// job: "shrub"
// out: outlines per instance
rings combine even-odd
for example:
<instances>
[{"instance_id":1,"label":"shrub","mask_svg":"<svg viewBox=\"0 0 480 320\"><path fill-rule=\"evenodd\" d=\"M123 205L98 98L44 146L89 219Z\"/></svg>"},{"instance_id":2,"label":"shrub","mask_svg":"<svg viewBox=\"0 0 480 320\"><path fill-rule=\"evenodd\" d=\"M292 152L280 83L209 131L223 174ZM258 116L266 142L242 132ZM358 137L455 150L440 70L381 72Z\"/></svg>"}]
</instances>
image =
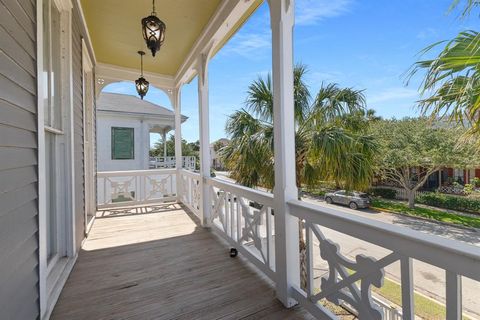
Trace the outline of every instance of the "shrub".
<instances>
[{"instance_id":1,"label":"shrub","mask_svg":"<svg viewBox=\"0 0 480 320\"><path fill-rule=\"evenodd\" d=\"M369 190L369 194L387 199L395 199L397 194L396 190L388 188L372 188Z\"/></svg>"},{"instance_id":2,"label":"shrub","mask_svg":"<svg viewBox=\"0 0 480 320\"><path fill-rule=\"evenodd\" d=\"M465 184L464 187L464 193L468 195L472 193L473 193L474 189L474 185L470 184Z\"/></svg>"},{"instance_id":3,"label":"shrub","mask_svg":"<svg viewBox=\"0 0 480 320\"><path fill-rule=\"evenodd\" d=\"M480 200L465 197L450 195L439 193L428 192L420 194L416 199L417 203L448 209L460 211L471 212L471 213L480 214Z\"/></svg>"},{"instance_id":4,"label":"shrub","mask_svg":"<svg viewBox=\"0 0 480 320\"><path fill-rule=\"evenodd\" d=\"M480 187L480 178L476 177L472 179L471 182L474 186L475 187Z\"/></svg>"}]
</instances>

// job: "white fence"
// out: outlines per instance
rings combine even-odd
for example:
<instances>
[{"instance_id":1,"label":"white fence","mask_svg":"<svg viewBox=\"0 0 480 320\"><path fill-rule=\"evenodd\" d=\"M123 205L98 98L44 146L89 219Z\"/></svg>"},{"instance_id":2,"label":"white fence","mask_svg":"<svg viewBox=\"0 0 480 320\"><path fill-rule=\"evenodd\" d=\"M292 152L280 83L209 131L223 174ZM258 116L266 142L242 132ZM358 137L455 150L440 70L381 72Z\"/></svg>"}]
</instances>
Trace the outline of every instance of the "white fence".
<instances>
[{"instance_id":1,"label":"white fence","mask_svg":"<svg viewBox=\"0 0 480 320\"><path fill-rule=\"evenodd\" d=\"M160 169L175 168L176 166L176 157L174 156L171 156L167 157L150 157L150 160L149 165L150 169ZM189 170L194 171L196 168L196 157L194 156L183 156L182 158L182 162L183 168Z\"/></svg>"},{"instance_id":2,"label":"white fence","mask_svg":"<svg viewBox=\"0 0 480 320\"><path fill-rule=\"evenodd\" d=\"M200 185L200 175L197 173L182 169L180 172L180 190L179 194L181 202L189 208L195 215L199 216L200 206L200 198L201 194Z\"/></svg>"},{"instance_id":3,"label":"white fence","mask_svg":"<svg viewBox=\"0 0 480 320\"><path fill-rule=\"evenodd\" d=\"M273 205L273 195L268 193L239 186L222 180L208 178L207 183L210 188L210 193L212 209L212 228L255 265L267 275L270 279L275 280L274 228Z\"/></svg>"},{"instance_id":4,"label":"white fence","mask_svg":"<svg viewBox=\"0 0 480 320\"><path fill-rule=\"evenodd\" d=\"M406 190L402 188L386 186L380 186L376 187L373 187L373 189L378 188L382 189L386 189L395 190L396 192L396 196L394 197L398 200L408 200L408 198ZM426 192L427 191L415 191L414 195L416 199L419 195L420 195Z\"/></svg>"},{"instance_id":5,"label":"white fence","mask_svg":"<svg viewBox=\"0 0 480 320\"><path fill-rule=\"evenodd\" d=\"M446 297L447 319L461 319L461 278L464 276L480 282L480 248L460 242L384 223L359 216L340 213L335 208L328 208L295 200L288 203L293 216L305 221L306 235L306 261L307 287L305 291L297 287L293 287L293 297L316 317L323 319L337 319L330 311L318 303L323 298L335 304L346 302L353 308L360 319L378 320L399 315L384 315L384 308L372 299L371 286L382 287L384 278L384 268L396 262L400 262L402 306L403 319L415 319L413 300L414 294L412 260L415 259L444 270L446 277ZM340 246L329 237L327 232L335 232L353 237L358 241L364 241L386 249L382 257L373 257L361 254L357 255L354 260L342 255ZM314 283L314 260L318 252L328 268L327 274L321 277L319 287Z\"/></svg>"},{"instance_id":6,"label":"white fence","mask_svg":"<svg viewBox=\"0 0 480 320\"><path fill-rule=\"evenodd\" d=\"M176 169L159 169L157 170L142 170L120 171L98 172L97 177L97 207L100 209L115 208L129 206L135 206L176 200Z\"/></svg>"}]
</instances>

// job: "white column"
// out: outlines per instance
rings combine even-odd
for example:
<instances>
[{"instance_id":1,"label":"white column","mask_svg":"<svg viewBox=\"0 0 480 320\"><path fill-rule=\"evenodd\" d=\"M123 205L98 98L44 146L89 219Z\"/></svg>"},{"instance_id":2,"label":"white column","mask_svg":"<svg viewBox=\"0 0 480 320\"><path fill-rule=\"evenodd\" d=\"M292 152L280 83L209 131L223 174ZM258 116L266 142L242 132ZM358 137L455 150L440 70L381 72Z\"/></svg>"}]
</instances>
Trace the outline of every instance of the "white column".
<instances>
[{"instance_id":1,"label":"white column","mask_svg":"<svg viewBox=\"0 0 480 320\"><path fill-rule=\"evenodd\" d=\"M167 153L167 142L166 133L165 130L162 134L163 146L163 156L166 161Z\"/></svg>"},{"instance_id":2,"label":"white column","mask_svg":"<svg viewBox=\"0 0 480 320\"><path fill-rule=\"evenodd\" d=\"M198 80L199 121L200 135L200 167L201 183L200 212L202 225L207 228L210 223L211 209L209 188L206 182L210 177L210 152L209 143L209 104L208 81L208 54L201 54L197 62Z\"/></svg>"},{"instance_id":3,"label":"white column","mask_svg":"<svg viewBox=\"0 0 480 320\"><path fill-rule=\"evenodd\" d=\"M277 298L288 308L298 303L290 297L290 288L294 286L300 287L299 254L299 233L298 220L290 214L287 201L296 199L298 195L296 184L295 157L294 97L293 84L293 36L294 14L294 0L269 0L272 32L272 60L273 64L272 77L273 81L274 135L275 183L274 189L275 231L275 256L277 278L276 287Z\"/></svg>"},{"instance_id":4,"label":"white column","mask_svg":"<svg viewBox=\"0 0 480 320\"><path fill-rule=\"evenodd\" d=\"M143 120L141 122L141 137L143 137L143 139L141 139L140 147L142 151L140 152L142 152L141 156L143 160L143 164L142 165L144 169L149 169L149 165L150 137L150 125Z\"/></svg>"},{"instance_id":5,"label":"white column","mask_svg":"<svg viewBox=\"0 0 480 320\"><path fill-rule=\"evenodd\" d=\"M181 87L176 88L178 89L173 90L172 95L173 93L173 106L175 113L175 150L176 172L177 172L176 179L176 183L177 197L180 202L180 198L181 199L180 195L182 191L181 181L180 176L180 172L182 168L182 147L181 142L182 138L181 133Z\"/></svg>"}]
</instances>

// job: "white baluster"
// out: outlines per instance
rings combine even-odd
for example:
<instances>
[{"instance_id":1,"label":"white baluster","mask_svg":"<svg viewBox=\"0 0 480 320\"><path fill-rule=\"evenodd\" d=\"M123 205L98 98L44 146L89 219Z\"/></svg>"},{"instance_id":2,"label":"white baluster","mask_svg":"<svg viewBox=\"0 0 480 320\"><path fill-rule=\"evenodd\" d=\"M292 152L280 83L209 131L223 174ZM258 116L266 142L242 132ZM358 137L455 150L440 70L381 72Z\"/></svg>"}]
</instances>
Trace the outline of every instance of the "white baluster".
<instances>
[{"instance_id":1,"label":"white baluster","mask_svg":"<svg viewBox=\"0 0 480 320\"><path fill-rule=\"evenodd\" d=\"M447 320L462 320L462 294L461 277L455 273L447 270L446 273L446 316Z\"/></svg>"},{"instance_id":2,"label":"white baluster","mask_svg":"<svg viewBox=\"0 0 480 320\"><path fill-rule=\"evenodd\" d=\"M410 257L403 257L400 261L401 267L401 278L402 300L402 307L403 319L408 320L415 320L414 305L414 292L412 260Z\"/></svg>"}]
</instances>

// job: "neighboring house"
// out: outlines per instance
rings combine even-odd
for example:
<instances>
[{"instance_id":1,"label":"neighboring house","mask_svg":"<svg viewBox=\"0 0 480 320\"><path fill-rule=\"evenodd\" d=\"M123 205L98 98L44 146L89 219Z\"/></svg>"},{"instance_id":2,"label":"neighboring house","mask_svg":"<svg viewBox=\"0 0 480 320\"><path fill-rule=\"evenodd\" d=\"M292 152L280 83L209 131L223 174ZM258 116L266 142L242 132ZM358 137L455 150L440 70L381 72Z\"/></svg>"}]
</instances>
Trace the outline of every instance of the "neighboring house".
<instances>
[{"instance_id":1,"label":"neighboring house","mask_svg":"<svg viewBox=\"0 0 480 320\"><path fill-rule=\"evenodd\" d=\"M175 129L175 117L174 112L166 108L141 99L136 96L113 93L101 93L97 101L97 142L98 146L97 161L97 165L98 171L112 171L149 169L150 132L159 133L165 142L167 132ZM182 123L187 120L187 116L182 116Z\"/></svg>"},{"instance_id":2,"label":"neighboring house","mask_svg":"<svg viewBox=\"0 0 480 320\"><path fill-rule=\"evenodd\" d=\"M463 169L449 168L443 168L435 173L431 174L425 183L420 189L423 190L431 190L436 189L443 186L451 185L454 181L463 185L466 184L471 183L474 178L480 178L480 168ZM379 178L372 183L376 186L397 186L396 183L387 181ZM417 170L423 170L420 168L411 168L412 174L415 174Z\"/></svg>"},{"instance_id":3,"label":"neighboring house","mask_svg":"<svg viewBox=\"0 0 480 320\"><path fill-rule=\"evenodd\" d=\"M220 157L219 156L219 152L215 150L219 146L223 147L229 144L230 142L231 141L225 138L222 138L210 144L210 151L211 167L216 170L225 170L224 165Z\"/></svg>"}]
</instances>

